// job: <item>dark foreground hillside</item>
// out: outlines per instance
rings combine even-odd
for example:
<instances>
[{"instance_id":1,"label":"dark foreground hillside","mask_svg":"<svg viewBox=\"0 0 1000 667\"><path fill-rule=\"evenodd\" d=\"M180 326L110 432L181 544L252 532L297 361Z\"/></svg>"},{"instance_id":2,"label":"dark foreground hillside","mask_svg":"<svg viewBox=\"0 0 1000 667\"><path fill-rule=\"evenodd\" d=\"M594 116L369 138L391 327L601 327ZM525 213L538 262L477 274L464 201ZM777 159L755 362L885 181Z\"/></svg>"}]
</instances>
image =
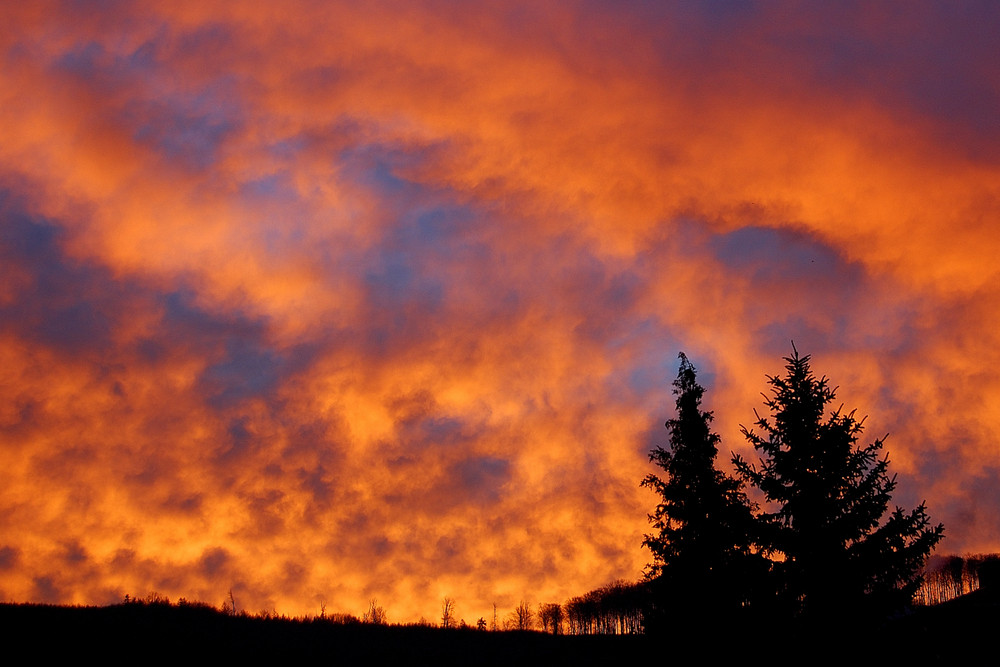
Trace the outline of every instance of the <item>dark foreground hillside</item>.
<instances>
[{"instance_id":1,"label":"dark foreground hillside","mask_svg":"<svg viewBox=\"0 0 1000 667\"><path fill-rule=\"evenodd\" d=\"M339 624L320 619L298 620L227 615L209 608L160 604L127 604L104 607L72 607L0 604L0 629L8 654L23 646L32 662L52 658L146 658L152 656L168 659L276 660L275 664L312 660L334 665L387 664L481 665L580 664L606 664L640 659L647 654L648 638L601 636L580 637L554 636L531 632L492 632L412 626L382 626L357 623Z\"/></svg>"},{"instance_id":2,"label":"dark foreground hillside","mask_svg":"<svg viewBox=\"0 0 1000 667\"><path fill-rule=\"evenodd\" d=\"M681 663L694 659L795 664L817 657L851 659L900 659L922 664L992 656L992 636L1000 622L1000 599L981 591L938 607L922 609L879 627L853 624L848 618L839 631L788 626L765 618L738 629L706 628L659 638L639 636L554 636L537 633L494 633L471 630L444 630L426 627L335 624L325 620L296 620L227 615L206 607L159 604L127 604L104 607L72 607L0 604L0 631L8 656L21 654L32 662L58 658L134 659L197 660L213 659L294 662L315 660L334 665L382 664L483 665L572 665Z\"/></svg>"}]
</instances>

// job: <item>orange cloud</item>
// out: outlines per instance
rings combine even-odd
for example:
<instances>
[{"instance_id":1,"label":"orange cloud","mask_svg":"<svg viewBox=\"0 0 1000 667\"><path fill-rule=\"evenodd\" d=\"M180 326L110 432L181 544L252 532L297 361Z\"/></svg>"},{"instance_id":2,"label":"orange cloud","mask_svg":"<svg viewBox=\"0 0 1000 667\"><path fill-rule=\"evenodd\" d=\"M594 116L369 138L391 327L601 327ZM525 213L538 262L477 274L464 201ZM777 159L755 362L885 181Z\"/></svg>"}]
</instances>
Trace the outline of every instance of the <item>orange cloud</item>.
<instances>
[{"instance_id":1,"label":"orange cloud","mask_svg":"<svg viewBox=\"0 0 1000 667\"><path fill-rule=\"evenodd\" d=\"M730 16L722 8L625 10L586 5L454 7L304 3L286 6L112 3L104 13L54 4L3 10L11 32L0 39L7 74L0 81L0 216L0 440L1 593L14 600L105 602L149 590L219 603L230 588L246 608L315 614L320 604L359 615L376 596L396 621L435 617L441 596L454 596L468 621L519 601L563 600L618 577L637 578L649 556L639 548L653 498L637 484L648 471L647 451L663 441L676 353L682 348L702 371L725 448L748 453L739 433L792 339L863 413L873 438L888 430L902 505L926 498L933 518L946 522L949 551L998 549L996 447L1000 384L990 373L996 359L997 162L970 149L963 130L926 100L943 84L919 76L929 33L946 45L950 28L971 48L987 50L988 37L918 13L904 29L877 15L813 17L773 6ZM988 98L990 69L945 72ZM840 33L875 47L842 48ZM978 129L974 108L960 116Z\"/></svg>"}]
</instances>

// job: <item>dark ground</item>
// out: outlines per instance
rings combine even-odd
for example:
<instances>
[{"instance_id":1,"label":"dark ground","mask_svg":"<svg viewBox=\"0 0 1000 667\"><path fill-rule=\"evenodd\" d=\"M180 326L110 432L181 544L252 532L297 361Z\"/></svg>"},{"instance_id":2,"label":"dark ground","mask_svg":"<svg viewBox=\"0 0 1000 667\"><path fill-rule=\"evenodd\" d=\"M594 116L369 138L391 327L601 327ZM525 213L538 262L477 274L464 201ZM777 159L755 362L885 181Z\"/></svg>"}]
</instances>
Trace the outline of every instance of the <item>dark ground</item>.
<instances>
[{"instance_id":1,"label":"dark ground","mask_svg":"<svg viewBox=\"0 0 1000 667\"><path fill-rule=\"evenodd\" d=\"M356 623L340 625L323 620L264 619L247 616L229 616L209 608L148 604L125 604L106 607L76 607L0 604L0 633L8 655L17 655L26 649L21 660L32 663L85 657L112 660L144 661L151 657L172 662L179 660L217 660L274 664L379 665L391 664L466 665L504 665L617 664L642 658L649 644L644 637L555 637L532 632L492 632L412 626L379 626Z\"/></svg>"},{"instance_id":2,"label":"dark ground","mask_svg":"<svg viewBox=\"0 0 1000 667\"><path fill-rule=\"evenodd\" d=\"M335 665L385 664L472 665L613 665L731 661L779 664L798 664L834 660L863 660L865 664L881 659L922 664L966 662L993 655L993 636L1000 627L1000 597L993 591L980 591L936 607L920 609L876 627L845 619L838 629L796 627L764 619L730 631L689 629L667 637L631 636L552 636L539 633L498 633L405 626L340 625L321 620L266 619L226 615L207 607L158 604L126 604L102 607L0 604L0 633L8 655L25 662L88 658L113 661L180 660L270 661L280 664L314 661Z\"/></svg>"}]
</instances>

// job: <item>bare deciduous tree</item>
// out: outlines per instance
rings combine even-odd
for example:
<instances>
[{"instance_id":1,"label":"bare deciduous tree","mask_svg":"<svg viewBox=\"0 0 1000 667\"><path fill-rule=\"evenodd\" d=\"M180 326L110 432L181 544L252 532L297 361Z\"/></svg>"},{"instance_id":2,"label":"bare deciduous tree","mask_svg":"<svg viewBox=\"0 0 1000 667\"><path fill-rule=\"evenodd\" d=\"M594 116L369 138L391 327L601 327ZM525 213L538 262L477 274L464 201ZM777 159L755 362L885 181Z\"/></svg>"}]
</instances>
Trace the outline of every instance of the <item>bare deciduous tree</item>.
<instances>
[{"instance_id":1,"label":"bare deciduous tree","mask_svg":"<svg viewBox=\"0 0 1000 667\"><path fill-rule=\"evenodd\" d=\"M557 603L539 604L538 617L544 632L550 632L553 634L561 634L562 618L562 606Z\"/></svg>"},{"instance_id":2,"label":"bare deciduous tree","mask_svg":"<svg viewBox=\"0 0 1000 667\"><path fill-rule=\"evenodd\" d=\"M236 615L236 605L232 589L230 589L228 593L228 600L224 601L222 607L222 611L227 614Z\"/></svg>"},{"instance_id":3,"label":"bare deciduous tree","mask_svg":"<svg viewBox=\"0 0 1000 667\"><path fill-rule=\"evenodd\" d=\"M522 600L510 616L510 628L518 630L532 630L534 627L534 614L528 603Z\"/></svg>"},{"instance_id":4,"label":"bare deciduous tree","mask_svg":"<svg viewBox=\"0 0 1000 667\"><path fill-rule=\"evenodd\" d=\"M387 622L387 615L385 609L377 604L377 601L374 597L370 602L368 610L363 616L363 622L366 623L378 625L385 625Z\"/></svg>"},{"instance_id":5,"label":"bare deciduous tree","mask_svg":"<svg viewBox=\"0 0 1000 667\"><path fill-rule=\"evenodd\" d=\"M455 627L455 601L450 597L445 596L443 600L442 605L442 628L448 628Z\"/></svg>"}]
</instances>

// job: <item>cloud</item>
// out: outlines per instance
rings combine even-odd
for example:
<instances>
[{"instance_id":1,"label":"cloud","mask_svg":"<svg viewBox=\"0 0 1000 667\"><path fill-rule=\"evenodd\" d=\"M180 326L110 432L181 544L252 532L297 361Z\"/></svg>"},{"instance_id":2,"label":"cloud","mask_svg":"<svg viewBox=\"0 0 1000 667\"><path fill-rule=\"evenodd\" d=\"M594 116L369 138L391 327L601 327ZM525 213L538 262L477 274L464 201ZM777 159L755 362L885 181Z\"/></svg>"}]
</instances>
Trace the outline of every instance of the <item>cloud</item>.
<instances>
[{"instance_id":1,"label":"cloud","mask_svg":"<svg viewBox=\"0 0 1000 667\"><path fill-rule=\"evenodd\" d=\"M0 592L19 601L103 602L151 592L218 603L230 589L246 608L315 614L321 602L359 615L376 596L396 621L433 616L442 595L455 596L468 619L522 599L562 600L614 579L638 577L649 556L639 548L653 498L637 484L649 472L648 449L664 442L677 352L684 350L700 370L725 450L748 451L739 433L793 341L863 414L872 437L888 431L900 505L927 499L931 517L948 525L947 551L995 550L1000 541L992 495L1000 384L989 372L996 364L998 164L989 149L1000 137L989 110L996 91L989 3L950 13L892 6L809 9L779 3L694 6L378 4L296 3L280 10L247 4L109 3L99 12L74 3L5 7L0 52L9 73L0 83L0 371L0 514L8 539L0 550Z\"/></svg>"}]
</instances>

